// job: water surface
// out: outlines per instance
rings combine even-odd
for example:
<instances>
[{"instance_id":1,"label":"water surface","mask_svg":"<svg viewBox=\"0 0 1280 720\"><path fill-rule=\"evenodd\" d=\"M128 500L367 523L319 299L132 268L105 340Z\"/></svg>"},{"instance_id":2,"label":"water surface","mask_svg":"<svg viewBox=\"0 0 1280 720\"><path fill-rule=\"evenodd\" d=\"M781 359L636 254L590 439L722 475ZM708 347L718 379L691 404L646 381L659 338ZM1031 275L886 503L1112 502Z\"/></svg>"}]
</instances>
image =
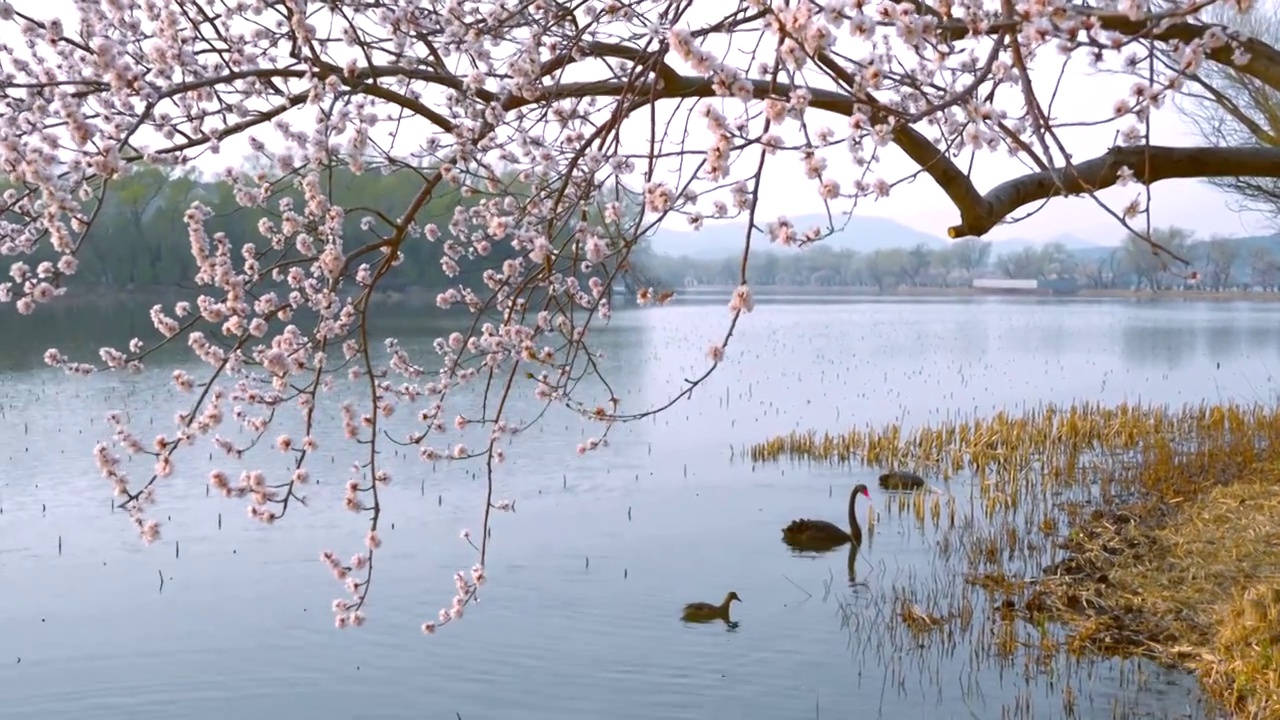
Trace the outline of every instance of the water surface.
<instances>
[{"instance_id":1,"label":"water surface","mask_svg":"<svg viewBox=\"0 0 1280 720\"><path fill-rule=\"evenodd\" d=\"M38 362L44 348L71 337L62 350L83 355L148 331L144 310L79 311L36 321L0 315L0 408L7 431L0 439L0 577L9 589L0 619L0 689L15 717L76 718L368 717L373 718L563 718L1064 717L1063 687L1073 687L1075 717L1201 717L1194 681L1142 664L1064 663L1053 677L1024 675L1020 665L1001 668L982 643L904 642L889 600L895 591L933 592L957 586L959 567L938 560L935 534L896 514L883 516L858 560L858 586L848 587L843 550L817 559L794 558L779 541L779 529L796 516L842 519L849 486L865 481L883 508L873 471L743 463L742 446L788 430L936 420L948 415L1075 400L1186 402L1232 398L1267 400L1280 337L1270 304L860 298L850 301L761 302L739 325L726 362L694 396L661 415L614 429L609 448L578 457L574 448L600 429L557 411L514 443L497 477L497 497L517 500L517 513L496 516L483 599L459 622L428 638L417 628L452 597L452 574L476 561L459 530L479 527L484 488L475 465L425 464L405 449L388 447L383 461L393 474L368 626L334 631L329 603L344 594L317 559L323 548L348 556L360 549L366 521L341 510L341 488L354 455L335 421L321 427L310 505L273 528L246 518L243 502L206 497L208 447L182 454L178 473L160 489L164 540L144 548L118 511L90 458L107 410L126 410L145 435L167 431L180 397L161 385L175 367L200 368L181 354L160 358L144 376L105 375L69 380ZM659 404L706 368L705 348L724 334L728 311L720 301L618 313L594 341L625 408ZM741 594L737 630L679 623L679 606L691 600L718 601L730 588ZM418 311L401 311L383 325L413 352L426 354L440 329ZM264 449L236 467L284 473L286 456ZM526 392L514 412L529 417L538 409ZM969 494L958 479L949 488L963 503Z\"/></svg>"}]
</instances>

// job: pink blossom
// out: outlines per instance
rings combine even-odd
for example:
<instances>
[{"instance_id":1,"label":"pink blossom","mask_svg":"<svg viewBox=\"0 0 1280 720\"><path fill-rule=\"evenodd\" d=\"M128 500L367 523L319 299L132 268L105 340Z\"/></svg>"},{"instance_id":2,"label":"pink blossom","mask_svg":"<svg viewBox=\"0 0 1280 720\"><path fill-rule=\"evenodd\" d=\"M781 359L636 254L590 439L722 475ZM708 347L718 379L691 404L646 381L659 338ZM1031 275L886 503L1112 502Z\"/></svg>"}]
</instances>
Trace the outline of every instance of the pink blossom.
<instances>
[{"instance_id":1,"label":"pink blossom","mask_svg":"<svg viewBox=\"0 0 1280 720\"><path fill-rule=\"evenodd\" d=\"M153 543L159 539L160 535L160 525L158 521L152 519L144 522L141 530L142 538L147 544Z\"/></svg>"},{"instance_id":2,"label":"pink blossom","mask_svg":"<svg viewBox=\"0 0 1280 720\"><path fill-rule=\"evenodd\" d=\"M754 308L754 302L750 288L744 283L736 288L733 293L729 305L730 312L751 312Z\"/></svg>"},{"instance_id":3,"label":"pink blossom","mask_svg":"<svg viewBox=\"0 0 1280 720\"><path fill-rule=\"evenodd\" d=\"M576 15L569 34L558 3L472 3L298 4L262 23L250 18L268 3L238 3L225 12L196 3L79 2L74 24L49 7L0 1L0 19L15 34L5 51L6 107L1 122L0 300L24 316L40 313L87 282L129 283L133 278L101 276L102 218L130 218L148 208L119 206L130 194L104 191L144 170L164 180L154 202L181 202L178 245L164 244L165 266L191 267L177 300L151 306L145 318L156 334L130 332L83 358L49 348L43 362L69 375L142 371L154 352L182 351L191 360L155 377L164 407L146 433L123 413L113 413L91 450L103 486L145 543L160 539L158 500L209 459L208 491L241 502L247 515L266 525L319 522L309 503L338 503L360 523L341 551L325 551L321 561L347 594L332 606L336 628L364 625L383 520L392 502L390 459L415 452L440 477L477 472L489 490L520 480L499 466L543 417L512 401L513 391L551 413L569 410L593 428L575 453L608 451L613 426L671 406L671 396L622 410L597 331L617 319L616 289L631 288L648 324L667 324L674 288L661 286L646 266L644 233L683 227L694 240L723 220L754 223L721 280L736 285L706 356L716 369L756 305L748 281L762 269L751 249L771 242L797 253L835 232L844 213L924 184L946 187L962 231L980 236L1023 209L976 207L983 159L1014 151L1027 166L1049 166L1062 158L1058 127L1117 122L1113 184L1139 181L1133 148L1152 146L1145 120L1183 92L1188 74L1230 61L1257 80L1251 47L1189 3L1161 8L1124 0L1109 14L1060 3L1018 3L1012 25L972 3L948 13L908 3L747 3L761 12L749 28L734 20L740 2L705 18L672 13L665 2L605 3ZM1065 121L1025 89L1026 64L1049 48L1073 54L1087 34L1087 62L1113 64L1129 79L1106 91L1101 80ZM391 289L415 285L424 263L438 264L430 323L444 323L430 349L380 336L373 318ZM423 633L461 619L487 578L480 563L453 576L453 596ZM372 200L344 207L331 184L342 170L370 181ZM641 140L624 130L679 95L666 131ZM1134 41L1164 46L1169 65L1152 71L1131 58ZM482 539L513 503L484 493ZM1113 211L1127 222L1150 210L1140 196ZM899 172L884 161L892 144L916 165ZM802 228L793 219L813 211L832 219ZM286 454L262 469L252 468L270 447ZM1157 30L1190 27L1175 46ZM316 436L332 427L335 439L320 452ZM258 220L227 225L232 209ZM399 172L390 186L370 179Z\"/></svg>"}]
</instances>

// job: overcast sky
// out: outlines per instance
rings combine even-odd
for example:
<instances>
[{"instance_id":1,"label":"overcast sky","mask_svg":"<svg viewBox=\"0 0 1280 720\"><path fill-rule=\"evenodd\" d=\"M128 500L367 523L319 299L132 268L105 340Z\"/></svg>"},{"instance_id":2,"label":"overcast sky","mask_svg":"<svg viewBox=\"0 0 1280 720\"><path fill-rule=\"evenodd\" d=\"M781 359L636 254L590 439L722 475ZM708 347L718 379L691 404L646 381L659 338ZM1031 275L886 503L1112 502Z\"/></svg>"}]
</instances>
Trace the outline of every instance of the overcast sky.
<instances>
[{"instance_id":1,"label":"overcast sky","mask_svg":"<svg viewBox=\"0 0 1280 720\"><path fill-rule=\"evenodd\" d=\"M1239 235L1273 231L1263 216L1238 216L1227 207L1228 199L1200 180L1164 181L1153 186L1153 223L1160 226L1172 224L1194 229L1201 234ZM1064 233L1097 242L1118 243L1124 232L1091 198L1056 199L1032 216L1014 225L999 226L987 235L988 239L1024 238L1046 241ZM889 198L861 202L856 212L890 218L945 239L946 228L959 220L958 213L934 182L924 175L911 184L897 187ZM1093 120L1108 117L1115 101L1126 94L1134 79L1088 73L1081 58L1074 58L1064 77L1053 112L1054 120ZM797 158L774 158L764 176L760 204L761 219L823 211L814 182L804 178ZM1113 123L1086 130L1072 130L1062 136L1077 162L1105 153L1122 124ZM983 192L1004 180L1029 171L1023 163L1001 154L983 152L977 159L972 177ZM1168 103L1153 119L1153 141L1157 144L1196 144L1196 138ZM1033 79L1037 92L1045 97L1055 90L1061 57L1047 50L1035 61ZM59 15L72 28L75 16L70 0L16 0L15 7L38 16ZM879 175L892 182L915 169L895 148L890 151L879 167ZM847 186L857 176L847 154L834 150L826 155L831 173ZM1108 190L1099 196L1118 210L1141 190L1134 185ZM639 120L624 130L628 145L642 147L649 133ZM224 153L206 166L219 167L248 149L238 143L226 143ZM696 144L709 137L700 118L694 118L689 141ZM847 126L844 118L824 117L814 119L842 133ZM741 103L723 108L730 117L741 110ZM678 218L669 223L673 229L685 229L685 222ZM743 167L754 166L754 152L741 161ZM15 35L8 28L2 33L11 42ZM956 160L963 167L969 162L964 155ZM715 4L709 3L698 10L711 10Z\"/></svg>"},{"instance_id":2,"label":"overcast sky","mask_svg":"<svg viewBox=\"0 0 1280 720\"><path fill-rule=\"evenodd\" d=\"M1095 122L1111 118L1115 101L1126 96L1136 79L1132 76L1092 71L1079 51L1067 60L1051 47L1042 48L1032 62L1033 87L1042 102L1057 92L1050 114L1053 122ZM1152 224L1156 226L1176 225L1194 229L1201 235L1235 235L1274 232L1273 219L1255 214L1240 215L1228 208L1229 198L1201 180L1167 180L1151 186ZM1014 224L998 226L985 236L992 240L1018 238L1047 241L1065 233L1105 244L1120 243L1126 231L1091 198L1055 198L1032 215ZM941 189L925 175L910 185L896 187L890 197L858 204L857 213L886 217L945 239L947 228L959 221L959 214ZM788 158L764 175L760 211L766 216L824 211L813 187L815 183L804 178L798 159ZM1098 157L1114 144L1117 131L1132 123L1132 118L1105 122L1089 128L1069 128L1059 134L1075 162ZM1007 180L1031 171L1024 161L1001 153L981 152L975 160L971 177L982 193ZM1201 145L1191 126L1180 117L1172 102L1167 102L1151 119L1152 144L1162 145ZM917 167L892 146L878 172L891 181L909 174ZM1143 189L1138 185L1106 189L1097 196L1118 212ZM826 154L830 166L841 178L855 178L853 163L840 153ZM1010 88L1002 88L998 106L1014 115L1022 113L1020 93ZM849 41L841 31L836 38L842 51L856 58L865 52L865 45ZM817 122L842 131L844 119L825 116ZM1280 3L1264 0L1253 10L1275 12ZM1029 204L1015 215L1025 215L1039 207ZM968 154L955 159L959 166L967 168ZM710 13L715 7L710 3L698 9ZM711 14L699 19L709 23Z\"/></svg>"}]
</instances>

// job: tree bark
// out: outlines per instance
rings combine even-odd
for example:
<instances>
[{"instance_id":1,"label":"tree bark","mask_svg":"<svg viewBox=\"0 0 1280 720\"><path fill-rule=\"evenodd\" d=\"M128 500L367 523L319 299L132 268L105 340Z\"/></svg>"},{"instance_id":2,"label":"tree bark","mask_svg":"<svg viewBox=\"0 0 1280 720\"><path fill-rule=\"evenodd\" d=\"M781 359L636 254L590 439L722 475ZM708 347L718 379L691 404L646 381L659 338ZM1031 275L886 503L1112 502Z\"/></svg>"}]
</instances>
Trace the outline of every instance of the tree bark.
<instances>
[{"instance_id":1,"label":"tree bark","mask_svg":"<svg viewBox=\"0 0 1280 720\"><path fill-rule=\"evenodd\" d=\"M1131 41L1141 38L1167 43L1174 42L1187 43L1204 37L1214 27L1230 36L1230 29L1221 25L1196 23L1183 20L1172 14L1131 18L1125 13L1078 5L1069 5L1063 8L1063 17L1085 18L1084 29L1089 31L1090 39L1101 46L1108 46L1104 39L1096 37L1097 30L1118 34ZM1258 38L1244 37L1236 40L1246 55L1245 62L1238 64L1234 62L1235 48L1231 43L1205 49L1204 56L1210 60L1255 78L1280 92L1280 51ZM935 9L921 2L912 2L918 13L936 18L939 22L937 32L940 39L958 42L969 36L973 30L963 22L942 17ZM999 21L988 23L985 34L992 35L1017 29L1025 15L1015 22Z\"/></svg>"},{"instance_id":2,"label":"tree bark","mask_svg":"<svg viewBox=\"0 0 1280 720\"><path fill-rule=\"evenodd\" d=\"M893 142L944 191L960 213L961 222L947 230L948 237L983 236L1005 218L1026 204L1058 196L1083 195L1113 186L1119 181L1121 168L1128 167L1134 179L1148 185L1164 179L1226 177L1280 177L1280 148L1244 147L1188 147L1147 146L1113 147L1100 157L1048 172L1031 173L1002 183L983 195L960 167L923 134L902 120L870 93L857 95L812 87L810 107L846 117L861 111L875 122L898 120L892 132ZM710 79L683 76L656 58L649 58L656 82L649 95L653 99L716 96ZM1280 53L1261 41L1246 40L1251 53L1249 61L1237 69L1280 87ZM621 82L567 84L558 88L560 96L615 95L629 91L641 99L646 90L622 86ZM1101 27L1117 32L1140 32L1150 21L1131 21L1126 15L1091 11ZM1157 38L1185 41L1198 37L1214 26L1170 23L1155 33ZM771 89L768 80L749 80L756 99L790 93L791 86L780 82ZM594 54L615 56L625 54L638 61L643 57L633 49L597 43L590 47ZM844 75L829 56L823 55L818 60L838 77ZM1232 50L1224 45L1225 59L1229 65ZM1216 60L1221 53L1214 50L1206 55ZM515 99L513 106L529 102Z\"/></svg>"},{"instance_id":3,"label":"tree bark","mask_svg":"<svg viewBox=\"0 0 1280 720\"><path fill-rule=\"evenodd\" d=\"M893 142L939 185L960 213L961 223L948 229L948 237L983 236L1006 217L1028 203L1057 196L1079 195L1098 191L1117 184L1121 167L1129 167L1134 179L1147 185L1166 179L1224 177L1280 177L1280 148L1246 147L1186 147L1148 146L1114 147L1100 157L1055 170L1061 180L1061 187L1053 172L1035 172L1002 183L984 195L979 192L966 173L919 131L901 122L892 131ZM886 116L885 108L874 97L856 98L830 90L812 89L811 107L846 116L868 109L872 115ZM710 97L715 95L711 80L675 75L664 81L657 95L668 97ZM769 96L767 81L752 80L755 98ZM779 86L774 92L789 93L790 86ZM593 84L591 91L600 92L603 84Z\"/></svg>"},{"instance_id":4,"label":"tree bark","mask_svg":"<svg viewBox=\"0 0 1280 720\"><path fill-rule=\"evenodd\" d=\"M989 191L976 203L956 205L961 213L961 223L948 229L948 237L981 236L988 232L1002 219L1024 205L1057 196L1078 195L1101 190L1118 184L1121 168L1129 168L1135 181L1150 185L1161 180L1236 176L1280 178L1280 148L1262 147L1216 147L1115 146L1101 156L1054 172L1036 172L1006 181Z\"/></svg>"},{"instance_id":5,"label":"tree bark","mask_svg":"<svg viewBox=\"0 0 1280 720\"><path fill-rule=\"evenodd\" d=\"M876 124L892 122L891 140L945 192L960 214L960 223L948 229L949 237L982 236L1023 205L1061 195L1080 195L1116 185L1121 167L1128 167L1136 180L1148 184L1171 178L1246 177L1280 178L1280 148L1239 148L1114 147L1102 156L1073 166L1025 175L1002 183L984 195L976 188L968 174L911 123L918 118L893 109L858 85L851 70L830 55L820 54L815 59L846 87L842 89L809 88L811 108L848 117L861 112ZM546 76L584 56L622 58L645 67L648 73L623 80L567 82L550 87L538 97L500 96L481 90L475 96L511 111L533 104L570 98L601 97L629 98L626 107L603 125L599 132L607 132L629 114L662 99L718 97L717 89L710 78L684 76L663 61L667 49L652 51L611 43L587 42L543 65L542 72ZM240 79L336 77L353 90L398 104L448 130L452 123L418 101L384 90L377 79L405 77L459 91L464 80L451 74L392 65L362 66L349 76L338 66L322 62L315 68L264 68L245 70L179 84L165 92L161 100ZM1221 26L1199 24L1173 19L1164 23L1150 18L1131 19L1125 14L1071 6L1094 44L1104 44L1099 31L1117 33L1133 41L1144 36L1167 42L1194 40ZM1233 60L1234 49L1228 44L1205 52L1207 57L1280 90L1280 52L1258 39L1241 39L1247 58L1237 66ZM753 98L785 97L797 87L786 83L749 79ZM300 93L267 114L250 118L220 132L221 137L266 121L306 98ZM972 30L921 5L919 11L939 17L938 34L943 38L963 39ZM1020 21L992 22L984 31L994 36L1018 30ZM209 140L211 136L187 141L164 152L176 152Z\"/></svg>"}]
</instances>

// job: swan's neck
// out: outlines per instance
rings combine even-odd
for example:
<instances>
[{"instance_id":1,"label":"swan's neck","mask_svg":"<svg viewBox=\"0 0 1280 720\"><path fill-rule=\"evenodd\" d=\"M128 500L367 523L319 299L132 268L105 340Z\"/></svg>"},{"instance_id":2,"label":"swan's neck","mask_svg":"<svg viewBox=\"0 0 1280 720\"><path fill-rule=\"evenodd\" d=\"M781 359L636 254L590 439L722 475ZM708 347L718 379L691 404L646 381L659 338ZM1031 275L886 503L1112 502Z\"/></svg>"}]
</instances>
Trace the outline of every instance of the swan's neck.
<instances>
[{"instance_id":1,"label":"swan's neck","mask_svg":"<svg viewBox=\"0 0 1280 720\"><path fill-rule=\"evenodd\" d=\"M860 526L857 519L856 508L858 493L853 492L850 497L848 509L848 519L852 533L855 537L860 535Z\"/></svg>"},{"instance_id":2,"label":"swan's neck","mask_svg":"<svg viewBox=\"0 0 1280 720\"><path fill-rule=\"evenodd\" d=\"M720 605L720 610L727 613L732 601L732 597L727 596Z\"/></svg>"}]
</instances>

